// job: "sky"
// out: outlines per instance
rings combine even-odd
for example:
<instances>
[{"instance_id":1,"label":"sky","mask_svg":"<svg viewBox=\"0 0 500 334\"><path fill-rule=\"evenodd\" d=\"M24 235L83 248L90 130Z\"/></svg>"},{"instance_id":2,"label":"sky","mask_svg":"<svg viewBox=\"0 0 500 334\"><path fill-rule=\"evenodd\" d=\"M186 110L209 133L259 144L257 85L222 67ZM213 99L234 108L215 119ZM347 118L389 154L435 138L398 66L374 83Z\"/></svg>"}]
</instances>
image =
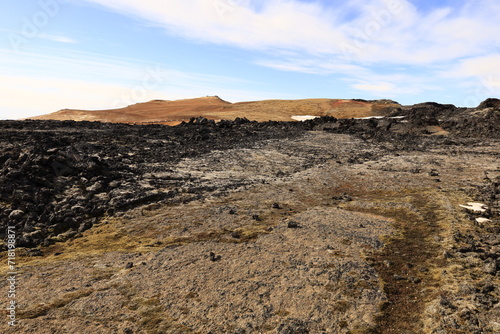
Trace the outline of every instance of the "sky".
<instances>
[{"instance_id":1,"label":"sky","mask_svg":"<svg viewBox=\"0 0 500 334\"><path fill-rule=\"evenodd\" d=\"M272 99L329 98L393 99L405 105L429 101L473 107L489 97L500 97L500 1L494 0L249 0L24 0L20 1L0 0L0 119L17 119L54 112L63 108L96 110L115 108L156 99L171 100L217 95L223 99L232 102Z\"/></svg>"}]
</instances>

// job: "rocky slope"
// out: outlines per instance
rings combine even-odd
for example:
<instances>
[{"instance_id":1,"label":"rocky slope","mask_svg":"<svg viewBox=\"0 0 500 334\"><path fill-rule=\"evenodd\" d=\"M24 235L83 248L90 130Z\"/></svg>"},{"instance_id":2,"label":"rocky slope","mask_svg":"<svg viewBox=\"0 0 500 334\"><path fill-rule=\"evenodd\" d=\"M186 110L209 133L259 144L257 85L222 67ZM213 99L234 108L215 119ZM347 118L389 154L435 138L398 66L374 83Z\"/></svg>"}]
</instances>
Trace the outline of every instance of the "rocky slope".
<instances>
[{"instance_id":1,"label":"rocky slope","mask_svg":"<svg viewBox=\"0 0 500 334\"><path fill-rule=\"evenodd\" d=\"M499 284L499 248L500 171L498 167L500 144L497 100L488 100L473 110L429 103L393 110L393 118L362 120L322 118L304 122L253 122L243 119L215 123L201 117L175 127L63 121L0 121L0 207L0 231L6 239L6 225L15 227L17 242L16 258L18 274L16 328L0 321L1 332L10 333L457 333L494 333L500 331ZM458 205L479 200L489 206L481 221ZM2 275L7 276L7 253L2 252ZM8 280L1 280L0 290L8 291ZM8 302L6 292L0 298L3 306Z\"/></svg>"}]
</instances>

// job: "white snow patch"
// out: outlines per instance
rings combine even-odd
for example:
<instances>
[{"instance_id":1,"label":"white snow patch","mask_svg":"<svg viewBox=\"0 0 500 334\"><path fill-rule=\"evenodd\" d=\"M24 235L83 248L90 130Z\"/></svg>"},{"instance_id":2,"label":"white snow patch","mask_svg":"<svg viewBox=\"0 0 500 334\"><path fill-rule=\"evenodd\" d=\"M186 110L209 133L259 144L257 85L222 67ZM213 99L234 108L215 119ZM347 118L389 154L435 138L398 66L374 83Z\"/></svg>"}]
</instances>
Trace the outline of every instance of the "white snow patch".
<instances>
[{"instance_id":1,"label":"white snow patch","mask_svg":"<svg viewBox=\"0 0 500 334\"><path fill-rule=\"evenodd\" d=\"M295 116L291 116L292 119L298 121L302 121L311 120L317 118L321 117L320 116L304 115L299 115Z\"/></svg>"},{"instance_id":2,"label":"white snow patch","mask_svg":"<svg viewBox=\"0 0 500 334\"><path fill-rule=\"evenodd\" d=\"M484 223L491 222L491 220L486 218L480 217L475 219L477 223L481 224Z\"/></svg>"},{"instance_id":3,"label":"white snow patch","mask_svg":"<svg viewBox=\"0 0 500 334\"><path fill-rule=\"evenodd\" d=\"M471 211L475 213L483 213L486 211L487 207L485 204L481 203L470 202L466 204L468 205L458 205L463 208L464 208L469 211Z\"/></svg>"}]
</instances>

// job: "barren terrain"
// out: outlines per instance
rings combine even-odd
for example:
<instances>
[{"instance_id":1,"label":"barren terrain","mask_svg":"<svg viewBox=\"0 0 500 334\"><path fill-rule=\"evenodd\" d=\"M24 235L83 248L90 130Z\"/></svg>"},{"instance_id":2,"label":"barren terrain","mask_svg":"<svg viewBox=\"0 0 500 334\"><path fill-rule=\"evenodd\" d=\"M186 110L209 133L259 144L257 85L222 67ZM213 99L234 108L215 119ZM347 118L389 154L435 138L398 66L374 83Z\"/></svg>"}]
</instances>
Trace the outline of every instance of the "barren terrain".
<instances>
[{"instance_id":1,"label":"barren terrain","mask_svg":"<svg viewBox=\"0 0 500 334\"><path fill-rule=\"evenodd\" d=\"M86 110L80 110L64 109L57 112L31 118L41 120L66 120L89 121L116 122L139 124L156 123L171 125L176 125L193 117L202 117L218 121L223 119L228 120L233 120L237 118L246 118L253 121L291 121L294 115L331 116L338 118L343 118L377 116L386 116L391 109L400 105L395 102L387 100L375 101L327 99L281 100L271 100L231 103L223 100L216 96L172 101L156 100L143 103L139 103L118 109L90 111Z\"/></svg>"},{"instance_id":2,"label":"barren terrain","mask_svg":"<svg viewBox=\"0 0 500 334\"><path fill-rule=\"evenodd\" d=\"M0 121L1 168L0 217L4 239L6 226L14 226L17 234L16 327L8 326L6 308L2 307L1 333L273 333L277 334L332 333L494 333L500 332L499 276L500 124L500 100L488 100L474 110L458 109L452 106L429 104L400 108L384 119L356 120L325 117L304 122L251 122L244 120L212 122L201 117L177 126L113 124L65 121ZM483 214L473 214L458 205L479 201L489 207ZM7 253L3 251L1 275L7 277ZM8 280L0 280L0 291L8 291ZM1 293L0 304L8 305L7 293Z\"/></svg>"}]
</instances>

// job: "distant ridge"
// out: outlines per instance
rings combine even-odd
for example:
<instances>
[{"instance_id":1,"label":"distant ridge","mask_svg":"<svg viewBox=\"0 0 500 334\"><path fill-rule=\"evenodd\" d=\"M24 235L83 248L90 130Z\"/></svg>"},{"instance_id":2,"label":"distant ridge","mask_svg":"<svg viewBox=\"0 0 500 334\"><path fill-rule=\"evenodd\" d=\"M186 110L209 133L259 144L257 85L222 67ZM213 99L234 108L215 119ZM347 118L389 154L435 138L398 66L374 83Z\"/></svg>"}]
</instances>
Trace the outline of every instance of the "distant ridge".
<instances>
[{"instance_id":1,"label":"distant ridge","mask_svg":"<svg viewBox=\"0 0 500 334\"><path fill-rule=\"evenodd\" d=\"M29 118L40 120L60 120L93 121L139 124L158 123L172 125L178 124L183 121L187 121L194 117L203 117L214 120L233 119L240 117L245 117L250 120L261 121L292 121L292 116L308 115L315 116L332 116L338 118L354 118L374 116L385 116L400 105L396 102L389 100L375 100L371 101L361 100L331 99L272 100L255 101L231 103L222 99L218 96L207 96L196 98L177 100L154 100L147 102L134 104L123 108L104 110L89 110L63 109L53 113Z\"/></svg>"}]
</instances>

